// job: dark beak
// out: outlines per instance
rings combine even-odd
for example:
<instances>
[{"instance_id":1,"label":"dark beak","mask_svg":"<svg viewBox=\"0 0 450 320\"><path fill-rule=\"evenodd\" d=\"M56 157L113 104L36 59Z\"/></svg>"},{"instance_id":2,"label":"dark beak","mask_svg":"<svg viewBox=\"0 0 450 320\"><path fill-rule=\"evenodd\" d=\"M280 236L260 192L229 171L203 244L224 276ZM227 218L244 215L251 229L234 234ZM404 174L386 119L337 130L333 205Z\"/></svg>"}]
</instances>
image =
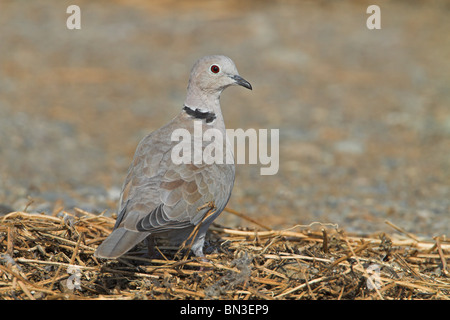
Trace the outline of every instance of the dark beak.
<instances>
[{"instance_id":1,"label":"dark beak","mask_svg":"<svg viewBox=\"0 0 450 320\"><path fill-rule=\"evenodd\" d=\"M240 76L238 75L232 75L234 76L230 76L235 82L236 84L244 87L248 89L252 90L252 87L250 83Z\"/></svg>"}]
</instances>

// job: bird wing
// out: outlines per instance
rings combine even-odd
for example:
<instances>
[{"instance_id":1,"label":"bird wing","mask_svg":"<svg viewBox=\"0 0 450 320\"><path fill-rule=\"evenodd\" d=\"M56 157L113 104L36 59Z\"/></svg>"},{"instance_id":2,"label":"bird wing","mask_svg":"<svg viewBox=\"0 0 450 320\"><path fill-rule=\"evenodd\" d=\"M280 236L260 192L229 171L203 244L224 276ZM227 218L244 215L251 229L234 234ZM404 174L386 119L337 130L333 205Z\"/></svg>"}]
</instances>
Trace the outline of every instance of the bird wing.
<instances>
[{"instance_id":1,"label":"bird wing","mask_svg":"<svg viewBox=\"0 0 450 320\"><path fill-rule=\"evenodd\" d=\"M209 209L208 207L200 209L205 203L216 201L223 202L221 198L226 198L225 204L232 189L222 188L214 176L219 177L218 167L202 163L198 165L190 164L174 164L171 159L171 151L175 143L167 143L167 135L165 141L158 141L158 137L164 136L164 132L160 133L155 132L142 140L138 147L133 161L131 165L121 193L121 206L115 228L120 226L130 231L157 233L196 225L201 221ZM231 166L223 165L223 169L232 169ZM209 189L214 185L214 190Z\"/></svg>"}]
</instances>

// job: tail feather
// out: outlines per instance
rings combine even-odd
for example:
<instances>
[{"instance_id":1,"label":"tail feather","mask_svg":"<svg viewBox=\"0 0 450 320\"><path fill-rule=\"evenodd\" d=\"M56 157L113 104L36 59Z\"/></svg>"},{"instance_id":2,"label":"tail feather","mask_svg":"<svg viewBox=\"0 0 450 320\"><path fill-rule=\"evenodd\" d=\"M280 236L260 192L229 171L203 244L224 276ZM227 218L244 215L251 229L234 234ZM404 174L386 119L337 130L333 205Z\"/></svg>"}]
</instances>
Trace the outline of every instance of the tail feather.
<instances>
[{"instance_id":1,"label":"tail feather","mask_svg":"<svg viewBox=\"0 0 450 320\"><path fill-rule=\"evenodd\" d=\"M94 256L101 258L115 259L126 253L136 245L145 239L151 233L143 232L136 232L127 230L124 228L118 228L113 231L95 251Z\"/></svg>"}]
</instances>

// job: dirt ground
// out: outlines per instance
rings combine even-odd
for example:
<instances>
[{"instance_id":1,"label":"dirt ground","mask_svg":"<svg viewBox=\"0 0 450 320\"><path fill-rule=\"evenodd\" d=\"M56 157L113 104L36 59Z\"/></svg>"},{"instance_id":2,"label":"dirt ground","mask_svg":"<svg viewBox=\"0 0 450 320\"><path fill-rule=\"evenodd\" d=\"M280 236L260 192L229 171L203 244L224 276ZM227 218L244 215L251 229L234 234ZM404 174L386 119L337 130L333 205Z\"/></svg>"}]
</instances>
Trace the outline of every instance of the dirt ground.
<instances>
[{"instance_id":1,"label":"dirt ground","mask_svg":"<svg viewBox=\"0 0 450 320\"><path fill-rule=\"evenodd\" d=\"M227 128L280 129L280 168L275 176L260 176L260 165L238 165L235 189L228 206L275 228L314 222L336 223L347 231L363 234L379 231L393 231L385 220L421 236L450 235L450 32L450 4L446 1L381 1L381 31L366 28L367 8L373 1L148 1L141 0L113 1L76 1L81 9L81 30L68 30L66 9L73 1L12 1L2 0L0 14L0 199L3 210L52 211L61 206L67 209L78 207L94 212L115 213L120 188L138 142L145 135L163 125L181 110L190 69L196 59L207 54L226 54L234 60L241 75L253 84L253 91L231 88L223 93L221 103ZM247 223L225 212L218 221L225 225L233 226Z\"/></svg>"}]
</instances>

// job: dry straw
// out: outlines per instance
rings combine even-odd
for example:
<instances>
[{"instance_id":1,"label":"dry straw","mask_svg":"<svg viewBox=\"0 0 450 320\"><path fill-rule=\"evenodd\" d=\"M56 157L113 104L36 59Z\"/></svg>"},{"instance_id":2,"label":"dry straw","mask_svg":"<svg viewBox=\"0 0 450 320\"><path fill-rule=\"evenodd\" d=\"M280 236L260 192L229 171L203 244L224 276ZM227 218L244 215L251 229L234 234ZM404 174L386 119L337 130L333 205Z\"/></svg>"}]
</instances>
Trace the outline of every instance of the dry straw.
<instances>
[{"instance_id":1,"label":"dry straw","mask_svg":"<svg viewBox=\"0 0 450 320\"><path fill-rule=\"evenodd\" d=\"M145 259L140 252L131 253L118 260L100 260L93 256L95 249L110 232L115 222L112 218L75 209L73 213L62 211L62 216L53 216L20 212L13 212L0 219L0 299L226 299L387 299L450 299L450 277L447 260L450 256L450 242L444 237L437 237L432 240L422 240L387 221L395 231L392 235L382 234L371 236L350 236L336 226L317 223L305 226L297 226L284 230L274 230L230 209L228 211L254 223L258 229L234 229L213 225L210 230L209 243L214 252L207 255L209 262L201 261L191 256L181 259L176 254L178 248L157 244L161 259Z\"/></svg>"}]
</instances>

